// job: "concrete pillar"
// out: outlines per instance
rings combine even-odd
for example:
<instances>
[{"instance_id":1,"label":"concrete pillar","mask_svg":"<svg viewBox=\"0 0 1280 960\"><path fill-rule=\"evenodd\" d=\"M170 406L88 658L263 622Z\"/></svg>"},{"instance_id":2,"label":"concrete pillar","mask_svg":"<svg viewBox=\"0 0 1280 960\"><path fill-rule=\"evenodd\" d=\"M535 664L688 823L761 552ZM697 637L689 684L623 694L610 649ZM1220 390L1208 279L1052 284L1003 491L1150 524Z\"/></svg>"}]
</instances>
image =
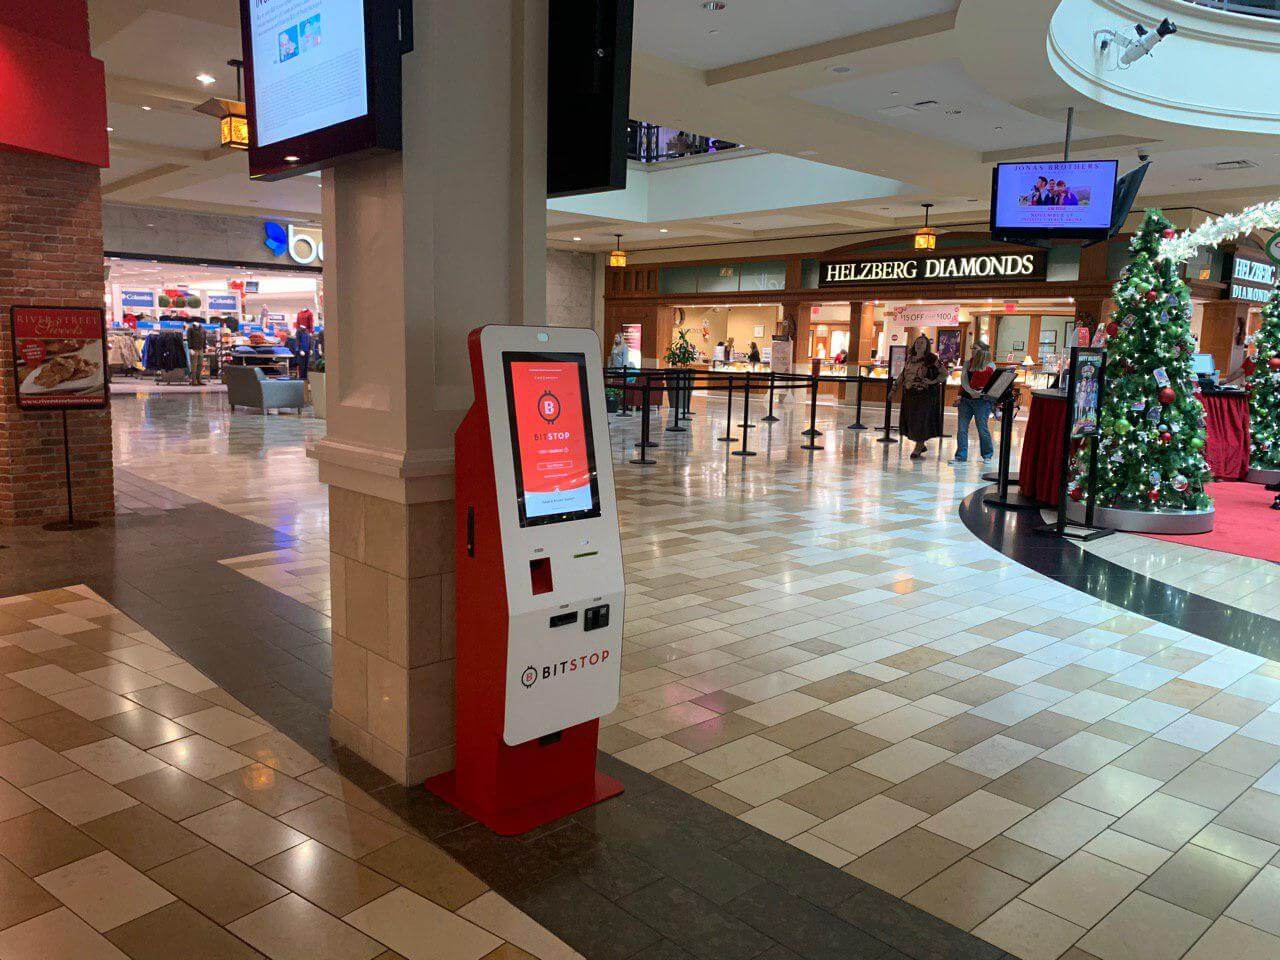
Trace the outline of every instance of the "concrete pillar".
<instances>
[{"instance_id":1,"label":"concrete pillar","mask_svg":"<svg viewBox=\"0 0 1280 960\"><path fill-rule=\"evenodd\" d=\"M337 167L324 175L329 434L311 450L330 489L334 675L332 737L402 783L413 783L450 768L453 762L453 433L472 399L466 340L470 330L484 323L546 323L545 167L547 0L432 0L415 4L417 49L404 58L404 152Z\"/></svg>"}]
</instances>

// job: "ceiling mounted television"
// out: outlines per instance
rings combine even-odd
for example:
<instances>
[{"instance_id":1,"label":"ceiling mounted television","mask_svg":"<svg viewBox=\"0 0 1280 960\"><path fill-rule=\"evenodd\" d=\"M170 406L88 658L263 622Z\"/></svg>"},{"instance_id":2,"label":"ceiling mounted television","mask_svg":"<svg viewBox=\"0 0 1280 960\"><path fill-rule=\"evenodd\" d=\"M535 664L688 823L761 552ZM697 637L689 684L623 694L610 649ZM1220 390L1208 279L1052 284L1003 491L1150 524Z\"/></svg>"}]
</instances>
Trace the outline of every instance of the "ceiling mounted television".
<instances>
[{"instance_id":1,"label":"ceiling mounted television","mask_svg":"<svg viewBox=\"0 0 1280 960\"><path fill-rule=\"evenodd\" d=\"M990 229L993 239L1006 241L1062 240L1104 240L1111 232L1116 191L1117 160L999 163L993 171Z\"/></svg>"},{"instance_id":2,"label":"ceiling mounted television","mask_svg":"<svg viewBox=\"0 0 1280 960\"><path fill-rule=\"evenodd\" d=\"M402 33L411 29L401 0L240 0L242 43L246 74L246 101L250 132L249 165L253 179L277 180L321 169L339 160L401 149L401 54L406 51Z\"/></svg>"}]
</instances>

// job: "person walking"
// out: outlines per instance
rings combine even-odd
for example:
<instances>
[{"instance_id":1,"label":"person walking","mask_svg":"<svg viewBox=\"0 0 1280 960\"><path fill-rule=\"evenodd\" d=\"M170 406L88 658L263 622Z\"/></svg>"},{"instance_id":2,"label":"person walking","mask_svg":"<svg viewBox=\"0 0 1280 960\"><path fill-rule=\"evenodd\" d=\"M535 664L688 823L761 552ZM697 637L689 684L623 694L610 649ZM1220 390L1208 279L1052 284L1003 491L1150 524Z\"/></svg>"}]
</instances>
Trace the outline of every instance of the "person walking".
<instances>
[{"instance_id":1,"label":"person walking","mask_svg":"<svg viewBox=\"0 0 1280 960\"><path fill-rule=\"evenodd\" d=\"M944 378L940 360L932 350L929 338L922 333L911 346L902 376L903 393L900 420L900 432L915 443L910 459L919 459L927 453L927 441L942 436L941 391Z\"/></svg>"},{"instance_id":2,"label":"person walking","mask_svg":"<svg viewBox=\"0 0 1280 960\"><path fill-rule=\"evenodd\" d=\"M988 420L992 412L992 400L983 393L995 374L990 351L985 343L978 341L962 371L958 407L958 424L956 450L953 462L962 463L968 461L969 427L971 420L976 426L979 438L981 458L988 463L995 453Z\"/></svg>"}]
</instances>

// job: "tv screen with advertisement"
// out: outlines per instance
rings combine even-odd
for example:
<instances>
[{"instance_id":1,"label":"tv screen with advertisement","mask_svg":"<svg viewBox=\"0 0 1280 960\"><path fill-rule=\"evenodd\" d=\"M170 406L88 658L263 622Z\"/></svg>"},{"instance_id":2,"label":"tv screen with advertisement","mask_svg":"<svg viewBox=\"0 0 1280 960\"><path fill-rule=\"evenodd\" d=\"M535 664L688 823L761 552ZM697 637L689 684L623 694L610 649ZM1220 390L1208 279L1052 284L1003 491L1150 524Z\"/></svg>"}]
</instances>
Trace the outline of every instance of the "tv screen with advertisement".
<instances>
[{"instance_id":1,"label":"tv screen with advertisement","mask_svg":"<svg viewBox=\"0 0 1280 960\"><path fill-rule=\"evenodd\" d=\"M1000 163L994 168L991 207L991 232L994 239L1103 239L1111 231L1118 165L1116 160Z\"/></svg>"},{"instance_id":2,"label":"tv screen with advertisement","mask_svg":"<svg viewBox=\"0 0 1280 960\"><path fill-rule=\"evenodd\" d=\"M520 524L524 527L600 516L600 502L585 357L581 354L504 352L503 363Z\"/></svg>"},{"instance_id":3,"label":"tv screen with advertisement","mask_svg":"<svg viewBox=\"0 0 1280 960\"><path fill-rule=\"evenodd\" d=\"M257 179L280 179L320 169L342 159L377 151L401 148L401 0L240 0L242 40L250 137L250 175Z\"/></svg>"}]
</instances>

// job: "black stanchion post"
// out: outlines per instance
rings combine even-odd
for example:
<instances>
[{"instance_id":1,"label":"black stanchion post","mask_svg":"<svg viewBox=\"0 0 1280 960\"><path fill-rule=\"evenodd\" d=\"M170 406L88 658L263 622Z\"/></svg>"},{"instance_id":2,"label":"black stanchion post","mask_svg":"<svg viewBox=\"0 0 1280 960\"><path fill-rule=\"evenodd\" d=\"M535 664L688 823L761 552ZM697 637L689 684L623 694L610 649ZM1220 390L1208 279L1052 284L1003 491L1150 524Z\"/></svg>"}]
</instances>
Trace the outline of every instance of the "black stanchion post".
<instances>
[{"instance_id":1,"label":"black stanchion post","mask_svg":"<svg viewBox=\"0 0 1280 960\"><path fill-rule=\"evenodd\" d=\"M755 427L750 422L750 403L751 373L747 372L744 385L744 402L743 407L744 411L742 427L742 444L740 449L732 452L734 456L747 457L757 456L755 452L748 449L749 430Z\"/></svg>"},{"instance_id":2,"label":"black stanchion post","mask_svg":"<svg viewBox=\"0 0 1280 960\"><path fill-rule=\"evenodd\" d=\"M692 391L694 386L695 376L692 370L687 370L684 374L686 385L683 397L683 414L685 420L690 419L694 416L691 406Z\"/></svg>"},{"instance_id":3,"label":"black stanchion post","mask_svg":"<svg viewBox=\"0 0 1280 960\"><path fill-rule=\"evenodd\" d=\"M985 505L1015 509L1040 510L1040 504L1024 497L1020 494L1015 497L1010 496L1011 472L1010 468L1013 434L1015 389L1011 389L1001 401L1001 433L998 460L998 468L996 473L997 491L995 496L988 496L984 498Z\"/></svg>"},{"instance_id":4,"label":"black stanchion post","mask_svg":"<svg viewBox=\"0 0 1280 960\"><path fill-rule=\"evenodd\" d=\"M811 378L810 401L810 425L808 429L802 432L802 436L811 438L815 438L823 434L816 429L816 407L819 385L819 378L815 373Z\"/></svg>"},{"instance_id":5,"label":"black stanchion post","mask_svg":"<svg viewBox=\"0 0 1280 960\"><path fill-rule=\"evenodd\" d=\"M888 444L897 443L900 441L890 435L891 427L893 405L892 396L894 381L891 377L886 382L885 416L884 431L883 436L877 439L877 442Z\"/></svg>"},{"instance_id":6,"label":"black stanchion post","mask_svg":"<svg viewBox=\"0 0 1280 960\"><path fill-rule=\"evenodd\" d=\"M776 371L770 370L769 379L769 389L768 412L762 419L763 422L773 423L778 422L779 418L774 415L774 404L776 384Z\"/></svg>"},{"instance_id":7,"label":"black stanchion post","mask_svg":"<svg viewBox=\"0 0 1280 960\"><path fill-rule=\"evenodd\" d=\"M862 392L864 377L860 375L856 376L857 389L855 415L855 422L847 428L851 430L867 430L866 426L861 422L862 404Z\"/></svg>"},{"instance_id":8,"label":"black stanchion post","mask_svg":"<svg viewBox=\"0 0 1280 960\"><path fill-rule=\"evenodd\" d=\"M674 375L668 374L664 379L670 408L673 416L671 424L666 428L666 432L687 432L687 428L681 425L684 401L684 378L683 371L677 371Z\"/></svg>"},{"instance_id":9,"label":"black stanchion post","mask_svg":"<svg viewBox=\"0 0 1280 960\"><path fill-rule=\"evenodd\" d=\"M657 462L647 457L647 448L655 445L649 440L650 428L651 406L650 401L651 375L646 374L642 390L641 439L636 445L638 449L637 457L629 462L639 465L651 465Z\"/></svg>"},{"instance_id":10,"label":"black stanchion post","mask_svg":"<svg viewBox=\"0 0 1280 960\"><path fill-rule=\"evenodd\" d=\"M62 431L64 455L64 472L67 507L67 519L63 521L53 521L43 525L44 530L54 532L71 532L95 528L99 525L97 521L87 520L76 520L74 513L71 461L69 447L69 431L67 409L62 409Z\"/></svg>"},{"instance_id":11,"label":"black stanchion post","mask_svg":"<svg viewBox=\"0 0 1280 960\"><path fill-rule=\"evenodd\" d=\"M733 442L737 439L732 433L732 414L733 392L733 379L730 375L727 379L728 388L727 393L727 402L725 435L717 438L718 442Z\"/></svg>"},{"instance_id":12,"label":"black stanchion post","mask_svg":"<svg viewBox=\"0 0 1280 960\"><path fill-rule=\"evenodd\" d=\"M620 418L629 418L633 415L629 412L627 399L629 382L626 370L626 368L623 368L622 379L620 408L617 416Z\"/></svg>"}]
</instances>

